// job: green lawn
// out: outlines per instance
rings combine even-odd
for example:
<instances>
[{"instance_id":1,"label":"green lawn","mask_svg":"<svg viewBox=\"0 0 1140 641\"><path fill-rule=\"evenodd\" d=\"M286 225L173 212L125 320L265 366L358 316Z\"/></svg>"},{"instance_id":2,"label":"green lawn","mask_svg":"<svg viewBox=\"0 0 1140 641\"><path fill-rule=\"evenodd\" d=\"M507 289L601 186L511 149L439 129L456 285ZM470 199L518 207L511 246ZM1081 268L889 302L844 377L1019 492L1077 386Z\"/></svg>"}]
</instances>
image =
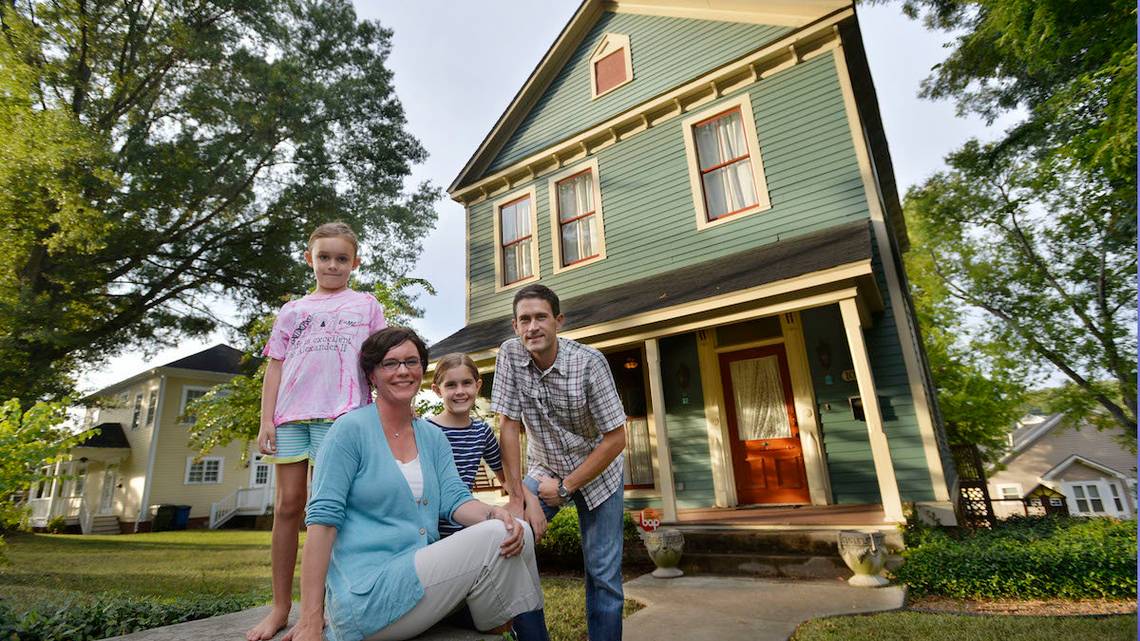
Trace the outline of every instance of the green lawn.
<instances>
[{"instance_id":1,"label":"green lawn","mask_svg":"<svg viewBox=\"0 0 1140 641\"><path fill-rule=\"evenodd\" d=\"M927 641L1072 641L1076 640L1117 641L1136 641L1137 615L1090 617L983 616L905 612L891 612L873 615L835 617L810 621L798 628L791 641L910 641L916 639Z\"/></svg>"},{"instance_id":2,"label":"green lawn","mask_svg":"<svg viewBox=\"0 0 1140 641\"><path fill-rule=\"evenodd\" d=\"M36 602L62 603L72 599L79 600L91 599L100 593L115 592L147 597L175 598L202 595L255 595L268 603L270 596L269 532L193 530L116 536L36 535L14 535L7 538L6 554L10 563L0 566L0 598L16 609L25 608ZM580 641L585 639L584 592L582 579L563 577L543 578L548 623L553 641ZM639 608L637 604L627 600L626 615Z\"/></svg>"}]
</instances>

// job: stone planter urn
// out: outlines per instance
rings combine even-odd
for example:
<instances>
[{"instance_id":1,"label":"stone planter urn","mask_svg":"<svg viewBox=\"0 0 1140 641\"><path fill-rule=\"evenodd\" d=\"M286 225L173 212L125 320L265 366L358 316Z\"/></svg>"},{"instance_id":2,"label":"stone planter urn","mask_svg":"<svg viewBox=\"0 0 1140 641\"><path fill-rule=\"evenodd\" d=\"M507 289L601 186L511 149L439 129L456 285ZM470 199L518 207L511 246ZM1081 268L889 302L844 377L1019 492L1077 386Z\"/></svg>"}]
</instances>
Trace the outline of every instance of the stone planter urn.
<instances>
[{"instance_id":1,"label":"stone planter urn","mask_svg":"<svg viewBox=\"0 0 1140 641\"><path fill-rule=\"evenodd\" d=\"M685 573L677 567L683 553L684 537L679 530L672 528L661 528L651 531L643 532L642 537L649 555L657 568L651 573L655 578L673 578L681 576Z\"/></svg>"},{"instance_id":2,"label":"stone planter urn","mask_svg":"<svg viewBox=\"0 0 1140 641\"><path fill-rule=\"evenodd\" d=\"M845 530L838 533L838 545L840 556L854 574L848 581L849 585L863 587L879 587L887 585L888 581L881 574L887 553L884 543L884 538L882 532L865 532Z\"/></svg>"}]
</instances>

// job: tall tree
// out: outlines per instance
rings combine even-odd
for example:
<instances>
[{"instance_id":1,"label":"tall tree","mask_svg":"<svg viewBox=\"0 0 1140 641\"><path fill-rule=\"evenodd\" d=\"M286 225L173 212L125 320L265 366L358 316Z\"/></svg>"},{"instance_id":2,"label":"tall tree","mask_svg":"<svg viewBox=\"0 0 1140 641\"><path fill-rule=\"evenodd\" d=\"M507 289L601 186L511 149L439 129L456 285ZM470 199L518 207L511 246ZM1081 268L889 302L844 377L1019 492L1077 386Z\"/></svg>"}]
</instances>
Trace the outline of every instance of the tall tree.
<instances>
[{"instance_id":1,"label":"tall tree","mask_svg":"<svg viewBox=\"0 0 1140 641\"><path fill-rule=\"evenodd\" d=\"M1060 408L1103 427L1116 426L1135 448L1137 423L1136 296L1136 4L1119 0L904 0L904 9L913 16L922 15L929 27L957 33L950 55L923 84L922 95L932 99L953 98L961 113L978 113L991 122L1001 114L1017 113L1020 120L990 144L972 140L946 159L949 167L906 195L911 224L922 230L913 250L927 254L949 297L982 314L974 332L1006 346L1025 360L1026 369L1063 375L1071 384Z\"/></svg>"},{"instance_id":2,"label":"tall tree","mask_svg":"<svg viewBox=\"0 0 1140 641\"><path fill-rule=\"evenodd\" d=\"M259 317L305 286L306 271L299 259L307 233L318 223L340 218L357 228L366 249L364 279L392 282L407 273L433 220L438 190L427 184L405 191L410 165L426 158L422 146L408 132L386 63L392 33L376 23L358 20L348 0L61 0L46 2L12 0L0 4L0 398L20 397L25 403L66 392L77 369L129 347L150 346L210 332L218 322L219 301L232 301L245 319Z\"/></svg>"}]
</instances>

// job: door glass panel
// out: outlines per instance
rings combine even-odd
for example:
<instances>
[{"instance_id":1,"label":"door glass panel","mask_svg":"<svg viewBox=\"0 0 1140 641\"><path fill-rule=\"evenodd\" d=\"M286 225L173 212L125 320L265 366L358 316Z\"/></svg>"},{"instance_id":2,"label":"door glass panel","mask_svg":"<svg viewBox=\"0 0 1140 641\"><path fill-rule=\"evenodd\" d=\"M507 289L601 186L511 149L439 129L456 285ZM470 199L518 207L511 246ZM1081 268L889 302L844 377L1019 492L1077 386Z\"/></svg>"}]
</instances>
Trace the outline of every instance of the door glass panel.
<instances>
[{"instance_id":1,"label":"door glass panel","mask_svg":"<svg viewBox=\"0 0 1140 641\"><path fill-rule=\"evenodd\" d=\"M785 438L793 436L787 412L779 366L778 357L774 355L760 358L741 360L730 363L730 371L740 440L751 440Z\"/></svg>"}]
</instances>

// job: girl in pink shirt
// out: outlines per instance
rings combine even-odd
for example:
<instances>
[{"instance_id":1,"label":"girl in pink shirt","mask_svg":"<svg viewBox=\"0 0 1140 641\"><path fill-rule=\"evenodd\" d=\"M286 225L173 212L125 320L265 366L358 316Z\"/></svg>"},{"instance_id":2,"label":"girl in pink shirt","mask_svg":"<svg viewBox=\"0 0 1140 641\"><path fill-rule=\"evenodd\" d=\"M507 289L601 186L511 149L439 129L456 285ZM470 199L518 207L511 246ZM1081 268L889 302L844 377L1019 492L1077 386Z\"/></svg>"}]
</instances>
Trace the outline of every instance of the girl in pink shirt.
<instances>
[{"instance_id":1,"label":"girl in pink shirt","mask_svg":"<svg viewBox=\"0 0 1140 641\"><path fill-rule=\"evenodd\" d=\"M264 378L260 429L257 442L264 461L276 464L276 496L271 548L273 603L272 611L245 635L248 641L270 640L287 622L292 603L292 582L298 546L298 533L306 500L309 461L315 461L321 443L336 417L372 401L368 382L359 363L359 350L365 338L386 325L381 305L371 294L354 291L347 286L352 272L360 264L358 241L352 229L342 222L321 224L310 237L304 260L313 270L317 283L316 291L286 304L278 314L263 354L269 359Z\"/></svg>"}]
</instances>

